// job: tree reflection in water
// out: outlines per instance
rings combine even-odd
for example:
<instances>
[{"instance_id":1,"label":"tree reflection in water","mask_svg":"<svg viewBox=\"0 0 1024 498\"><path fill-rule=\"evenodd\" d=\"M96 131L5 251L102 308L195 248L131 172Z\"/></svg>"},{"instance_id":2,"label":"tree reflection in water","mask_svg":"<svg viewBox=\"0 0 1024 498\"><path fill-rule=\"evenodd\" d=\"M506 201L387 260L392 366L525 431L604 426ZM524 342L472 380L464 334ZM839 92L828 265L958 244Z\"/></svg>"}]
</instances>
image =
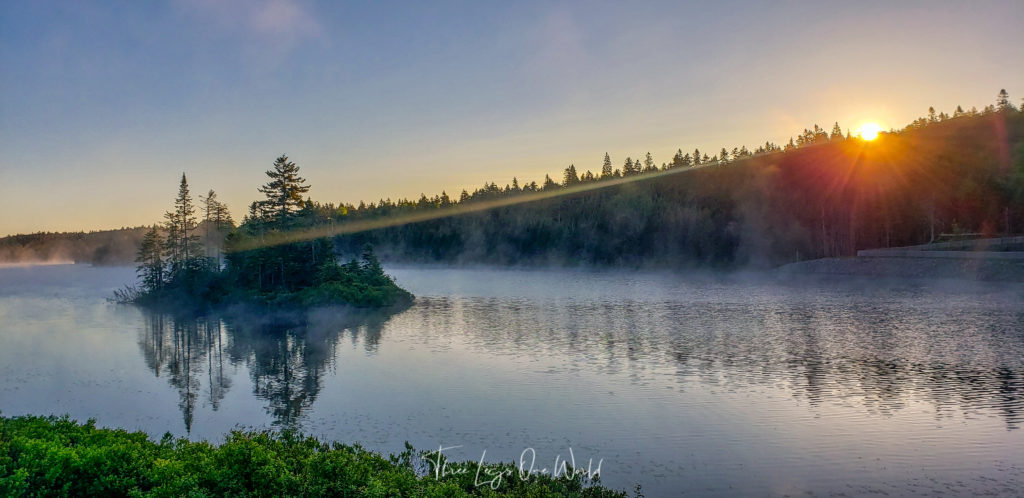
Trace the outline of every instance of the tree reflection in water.
<instances>
[{"instance_id":1,"label":"tree reflection in water","mask_svg":"<svg viewBox=\"0 0 1024 498\"><path fill-rule=\"evenodd\" d=\"M139 345L147 366L157 377L166 376L170 385L176 389L186 431L191 432L196 404L201 396L215 412L231 387L231 377L225 373L225 366L246 365L253 383L253 395L268 402L266 409L278 426L296 428L304 411L314 403L323 386L324 374L334 366L337 342L348 331L356 342L361 334L368 351L374 351L380 339L382 327L390 315L380 312L358 311L318 310L302 316L271 316L239 313L214 316L190 317L149 311L145 315L145 325L140 335Z\"/></svg>"}]
</instances>

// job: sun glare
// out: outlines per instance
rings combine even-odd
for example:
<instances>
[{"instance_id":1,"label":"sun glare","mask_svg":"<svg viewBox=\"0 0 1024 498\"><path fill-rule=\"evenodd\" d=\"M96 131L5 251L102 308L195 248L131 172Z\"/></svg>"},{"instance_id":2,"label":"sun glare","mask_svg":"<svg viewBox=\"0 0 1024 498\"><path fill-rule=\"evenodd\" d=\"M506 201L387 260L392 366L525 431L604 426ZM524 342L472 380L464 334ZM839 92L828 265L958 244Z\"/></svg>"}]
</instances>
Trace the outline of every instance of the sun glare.
<instances>
[{"instance_id":1,"label":"sun glare","mask_svg":"<svg viewBox=\"0 0 1024 498\"><path fill-rule=\"evenodd\" d=\"M858 129L858 134L862 139L870 141L876 139L882 130L881 126L876 123L865 123Z\"/></svg>"}]
</instances>

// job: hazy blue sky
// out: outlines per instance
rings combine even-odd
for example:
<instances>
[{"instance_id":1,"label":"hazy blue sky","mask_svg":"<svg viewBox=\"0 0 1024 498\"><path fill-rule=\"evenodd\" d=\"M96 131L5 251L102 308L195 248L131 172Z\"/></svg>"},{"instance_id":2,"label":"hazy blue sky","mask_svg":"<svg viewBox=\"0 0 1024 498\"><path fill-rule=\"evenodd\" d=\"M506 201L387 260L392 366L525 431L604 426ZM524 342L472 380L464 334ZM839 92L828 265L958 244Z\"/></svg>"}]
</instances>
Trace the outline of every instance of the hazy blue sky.
<instances>
[{"instance_id":1,"label":"hazy blue sky","mask_svg":"<svg viewBox=\"0 0 1024 498\"><path fill-rule=\"evenodd\" d=\"M154 223L170 207L181 171L187 172L195 193L214 187L239 219L275 157L285 152L300 165L317 201L353 202L473 189L487 181L538 180L573 163L581 170L597 169L606 150L617 164L650 150L660 164L678 148L713 151L772 140L780 143L809 125L854 127L868 120L899 127L935 106L940 110L991 104L1000 88L1006 88L1017 105L1024 94L1024 7L1023 1L697 2L303 2L296 0L184 0L164 2L1 1L0 9L0 234L46 230L95 229Z\"/></svg>"}]
</instances>

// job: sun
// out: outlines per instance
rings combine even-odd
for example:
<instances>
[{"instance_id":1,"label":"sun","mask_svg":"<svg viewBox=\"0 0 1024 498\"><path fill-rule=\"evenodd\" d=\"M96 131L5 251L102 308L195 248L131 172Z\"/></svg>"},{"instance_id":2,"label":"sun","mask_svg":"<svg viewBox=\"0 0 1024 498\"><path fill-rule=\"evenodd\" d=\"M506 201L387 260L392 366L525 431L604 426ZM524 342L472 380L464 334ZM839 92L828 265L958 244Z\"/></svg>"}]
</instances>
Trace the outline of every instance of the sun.
<instances>
[{"instance_id":1,"label":"sun","mask_svg":"<svg viewBox=\"0 0 1024 498\"><path fill-rule=\"evenodd\" d=\"M862 139L869 141L876 139L882 130L881 126L876 123L872 122L868 122L861 125L857 133Z\"/></svg>"}]
</instances>

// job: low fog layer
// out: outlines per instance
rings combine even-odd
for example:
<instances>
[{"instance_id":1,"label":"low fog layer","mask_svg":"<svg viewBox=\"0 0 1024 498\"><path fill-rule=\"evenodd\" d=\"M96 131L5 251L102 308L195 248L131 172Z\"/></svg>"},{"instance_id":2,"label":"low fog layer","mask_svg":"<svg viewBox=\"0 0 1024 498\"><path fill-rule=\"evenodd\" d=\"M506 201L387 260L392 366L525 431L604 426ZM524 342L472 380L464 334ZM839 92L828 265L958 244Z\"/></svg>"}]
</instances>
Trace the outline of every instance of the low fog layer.
<instances>
[{"instance_id":1,"label":"low fog layer","mask_svg":"<svg viewBox=\"0 0 1024 498\"><path fill-rule=\"evenodd\" d=\"M16 235L0 238L0 263L88 263L100 265L133 265L145 228L139 227L115 230L90 232L42 233L23 235Z\"/></svg>"}]
</instances>

